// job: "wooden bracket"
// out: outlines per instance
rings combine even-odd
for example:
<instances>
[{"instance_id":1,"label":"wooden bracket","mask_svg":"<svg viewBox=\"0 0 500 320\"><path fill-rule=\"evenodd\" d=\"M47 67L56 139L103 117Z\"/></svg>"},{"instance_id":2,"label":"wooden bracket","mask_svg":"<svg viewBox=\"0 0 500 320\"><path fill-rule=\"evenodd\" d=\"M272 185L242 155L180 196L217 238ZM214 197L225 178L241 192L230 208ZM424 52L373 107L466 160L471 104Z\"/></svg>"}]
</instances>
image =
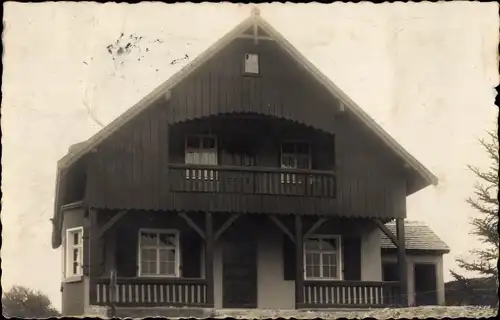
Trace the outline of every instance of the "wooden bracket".
<instances>
[{"instance_id":1,"label":"wooden bracket","mask_svg":"<svg viewBox=\"0 0 500 320\"><path fill-rule=\"evenodd\" d=\"M105 223L100 230L97 231L96 239L99 239L112 227L128 212L124 210L119 212L112 217L111 216L110 220Z\"/></svg>"},{"instance_id":2,"label":"wooden bracket","mask_svg":"<svg viewBox=\"0 0 500 320\"><path fill-rule=\"evenodd\" d=\"M181 217L186 221L188 225L198 233L203 240L205 240L205 234L193 220L188 216L184 213L182 212L178 214Z\"/></svg>"},{"instance_id":3,"label":"wooden bracket","mask_svg":"<svg viewBox=\"0 0 500 320\"><path fill-rule=\"evenodd\" d=\"M224 232L229 228L240 215L241 214L233 214L235 215L231 215L225 222L216 232L214 236L214 240L217 240L222 234Z\"/></svg>"},{"instance_id":4,"label":"wooden bracket","mask_svg":"<svg viewBox=\"0 0 500 320\"><path fill-rule=\"evenodd\" d=\"M290 238L291 241L295 243L296 240L294 236L293 235L283 223L276 217L272 215L269 216L269 217L284 233L286 235Z\"/></svg>"},{"instance_id":5,"label":"wooden bracket","mask_svg":"<svg viewBox=\"0 0 500 320\"><path fill-rule=\"evenodd\" d=\"M374 220L377 225L384 233L393 243L398 249L399 247L399 242L396 236L388 229L386 225L381 222L380 220L376 219Z\"/></svg>"},{"instance_id":6,"label":"wooden bracket","mask_svg":"<svg viewBox=\"0 0 500 320\"><path fill-rule=\"evenodd\" d=\"M328 220L327 218L321 218L309 229L310 230L305 233L303 238L306 239L319 228L322 224Z\"/></svg>"},{"instance_id":7,"label":"wooden bracket","mask_svg":"<svg viewBox=\"0 0 500 320\"><path fill-rule=\"evenodd\" d=\"M247 34L242 34L238 36L238 38L247 39L251 39L263 41L274 41L276 40L272 37L268 36L258 36Z\"/></svg>"}]
</instances>

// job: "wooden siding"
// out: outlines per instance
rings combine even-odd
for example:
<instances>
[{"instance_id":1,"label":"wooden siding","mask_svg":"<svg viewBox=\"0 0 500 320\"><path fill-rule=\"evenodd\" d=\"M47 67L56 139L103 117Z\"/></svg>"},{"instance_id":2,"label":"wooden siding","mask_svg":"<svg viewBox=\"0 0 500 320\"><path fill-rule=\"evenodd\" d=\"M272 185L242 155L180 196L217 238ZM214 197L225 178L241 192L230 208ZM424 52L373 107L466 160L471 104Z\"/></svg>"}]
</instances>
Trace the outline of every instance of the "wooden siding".
<instances>
[{"instance_id":1,"label":"wooden siding","mask_svg":"<svg viewBox=\"0 0 500 320\"><path fill-rule=\"evenodd\" d=\"M161 99L155 106L129 123L121 130L102 143L89 157L87 193L89 206L99 208L131 208L157 210L165 208L168 203L168 192L167 188L168 174L168 128L166 124L167 104Z\"/></svg>"},{"instance_id":2,"label":"wooden siding","mask_svg":"<svg viewBox=\"0 0 500 320\"><path fill-rule=\"evenodd\" d=\"M337 199L339 212L348 212L350 216L371 216L385 218L406 217L406 182L402 162L389 152L388 147L384 145L372 135L357 121L347 114L341 120L336 122L336 149Z\"/></svg>"},{"instance_id":3,"label":"wooden siding","mask_svg":"<svg viewBox=\"0 0 500 320\"><path fill-rule=\"evenodd\" d=\"M275 43L270 41L259 42L256 46L252 40L244 39L238 39L229 45L192 75L175 87L172 91L172 102L170 106L169 119L171 123L180 122L219 114L234 113L255 113L273 116L303 123L328 132L332 131L332 123L339 106L338 101L333 100L327 90L319 86L313 78L309 75ZM243 75L245 53L259 53L259 75Z\"/></svg>"},{"instance_id":4,"label":"wooden siding","mask_svg":"<svg viewBox=\"0 0 500 320\"><path fill-rule=\"evenodd\" d=\"M201 210L255 212L279 213L328 214L358 217L373 217L390 218L406 216L406 182L401 161L348 112L338 113L330 96L317 85L271 42L261 42L256 48L251 41L239 40L229 46L200 69L173 89L171 101L160 98L155 104L101 144L89 155L86 194L89 205L96 208L162 210ZM183 161L183 137L175 129L183 120L188 127L201 129L214 121L231 123L237 114L258 114L272 116L251 126L243 127L221 135L222 140L251 128L260 133L255 140L263 150L257 160L264 166L279 166L279 152L276 148L276 141L285 137L288 133L311 137L316 146L327 146L335 135L335 148L325 148L313 156L313 168L336 171L336 199L322 198L311 204L298 198L293 199L270 195L257 199L255 195L226 195L186 194L181 200L170 191L169 162L179 163ZM261 75L248 77L242 75L244 53L252 50L260 52ZM261 128L267 121L279 125L278 119L288 119L292 121L281 121L283 130L274 138ZM233 161L223 157L220 164ZM299 126L297 121L311 127ZM329 133L321 132L316 129L321 129Z\"/></svg>"}]
</instances>

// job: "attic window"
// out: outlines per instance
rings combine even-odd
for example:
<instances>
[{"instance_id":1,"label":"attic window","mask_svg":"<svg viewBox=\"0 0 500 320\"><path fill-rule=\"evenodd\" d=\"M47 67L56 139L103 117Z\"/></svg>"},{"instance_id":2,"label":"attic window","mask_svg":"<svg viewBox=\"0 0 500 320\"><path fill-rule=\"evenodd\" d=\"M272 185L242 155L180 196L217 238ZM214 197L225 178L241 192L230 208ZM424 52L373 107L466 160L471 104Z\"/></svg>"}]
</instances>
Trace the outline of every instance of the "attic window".
<instances>
[{"instance_id":1,"label":"attic window","mask_svg":"<svg viewBox=\"0 0 500 320\"><path fill-rule=\"evenodd\" d=\"M249 74L258 75L259 73L259 58L258 54L246 53L245 56L245 68L244 70L245 74Z\"/></svg>"}]
</instances>

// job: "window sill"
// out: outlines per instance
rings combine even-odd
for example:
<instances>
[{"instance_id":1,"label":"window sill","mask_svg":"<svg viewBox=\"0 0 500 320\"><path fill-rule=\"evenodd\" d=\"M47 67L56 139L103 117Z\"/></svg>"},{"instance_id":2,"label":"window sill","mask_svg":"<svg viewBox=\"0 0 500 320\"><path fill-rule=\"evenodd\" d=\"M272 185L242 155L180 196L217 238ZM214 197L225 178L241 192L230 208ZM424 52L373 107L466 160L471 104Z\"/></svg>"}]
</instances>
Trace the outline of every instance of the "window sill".
<instances>
[{"instance_id":1,"label":"window sill","mask_svg":"<svg viewBox=\"0 0 500 320\"><path fill-rule=\"evenodd\" d=\"M247 72L243 72L243 76L246 77L252 77L257 78L261 77L261 74L259 73L253 73Z\"/></svg>"},{"instance_id":2,"label":"window sill","mask_svg":"<svg viewBox=\"0 0 500 320\"><path fill-rule=\"evenodd\" d=\"M307 277L303 280L308 281L316 281L320 282L325 281L329 281L333 282L344 281L340 278L307 278Z\"/></svg>"},{"instance_id":3,"label":"window sill","mask_svg":"<svg viewBox=\"0 0 500 320\"><path fill-rule=\"evenodd\" d=\"M83 276L81 275L77 276L73 276L65 278L62 282L63 283L72 283L81 282L83 280Z\"/></svg>"},{"instance_id":4,"label":"window sill","mask_svg":"<svg viewBox=\"0 0 500 320\"><path fill-rule=\"evenodd\" d=\"M177 279L181 278L180 276L176 275L138 275L137 278L152 279Z\"/></svg>"}]
</instances>

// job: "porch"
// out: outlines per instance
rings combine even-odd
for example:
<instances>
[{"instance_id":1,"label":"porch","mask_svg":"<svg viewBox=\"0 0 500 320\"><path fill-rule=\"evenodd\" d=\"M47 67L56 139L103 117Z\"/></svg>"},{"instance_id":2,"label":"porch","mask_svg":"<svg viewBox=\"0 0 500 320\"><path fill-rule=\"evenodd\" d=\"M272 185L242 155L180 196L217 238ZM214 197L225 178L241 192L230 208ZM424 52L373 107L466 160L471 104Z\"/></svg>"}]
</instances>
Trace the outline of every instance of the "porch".
<instances>
[{"instance_id":1,"label":"porch","mask_svg":"<svg viewBox=\"0 0 500 320\"><path fill-rule=\"evenodd\" d=\"M103 232L100 245L106 252L100 274L95 273L90 282L90 304L95 305L121 307L138 307L245 308L309 309L322 308L365 308L404 305L404 285L397 281L382 281L382 263L380 251L380 239L374 236L379 231L377 221L369 219L348 219L336 217L306 217L295 215L212 214L204 213L195 214L139 211L125 213ZM181 261L174 264L180 266L170 274L144 274L143 260L135 254L141 250L140 240L133 240L142 229L150 230L153 226L159 230L167 228L178 230L183 236L177 239L176 256ZM316 278L314 262L308 258L311 237L322 235L338 235L339 239L332 254L340 257L328 265L332 273L329 279ZM119 250L118 243L127 248ZM324 265L317 268L328 268Z\"/></svg>"},{"instance_id":2,"label":"porch","mask_svg":"<svg viewBox=\"0 0 500 320\"><path fill-rule=\"evenodd\" d=\"M117 278L114 288L110 278L101 278L95 282L95 294L90 304L106 306L112 304L118 307L193 307L208 308L212 307L207 298L207 279L155 279L133 278ZM303 285L303 300L297 304L299 309L329 308L368 308L387 307L400 305L400 289L399 282L391 281L305 281Z\"/></svg>"}]
</instances>

